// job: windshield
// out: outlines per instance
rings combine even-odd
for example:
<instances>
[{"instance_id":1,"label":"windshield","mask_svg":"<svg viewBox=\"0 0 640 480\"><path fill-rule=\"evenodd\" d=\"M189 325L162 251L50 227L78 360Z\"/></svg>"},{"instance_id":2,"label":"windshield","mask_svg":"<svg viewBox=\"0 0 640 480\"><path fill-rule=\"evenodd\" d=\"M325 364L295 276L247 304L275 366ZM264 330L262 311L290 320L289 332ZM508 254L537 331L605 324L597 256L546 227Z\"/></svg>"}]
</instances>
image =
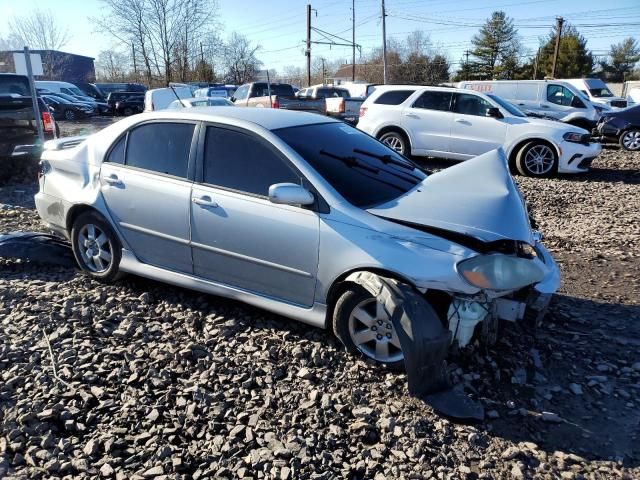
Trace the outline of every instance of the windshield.
<instances>
[{"instance_id":1,"label":"windshield","mask_svg":"<svg viewBox=\"0 0 640 480\"><path fill-rule=\"evenodd\" d=\"M526 114L516 107L510 103L497 96L493 94L488 94L486 95L511 114L517 117L526 117Z\"/></svg>"},{"instance_id":2,"label":"windshield","mask_svg":"<svg viewBox=\"0 0 640 480\"><path fill-rule=\"evenodd\" d=\"M590 92L593 97L600 98L612 97L614 96L612 92L607 88L603 88L597 88L589 89Z\"/></svg>"},{"instance_id":3,"label":"windshield","mask_svg":"<svg viewBox=\"0 0 640 480\"><path fill-rule=\"evenodd\" d=\"M336 122L276 129L272 131L291 147L302 157L341 195L353 205L362 208L368 208L385 203L399 197L419 184L427 177L414 163L390 149L368 135L348 125Z\"/></svg>"},{"instance_id":4,"label":"windshield","mask_svg":"<svg viewBox=\"0 0 640 480\"><path fill-rule=\"evenodd\" d=\"M10 75L0 75L0 95L9 95L30 96L30 89L27 77Z\"/></svg>"}]
</instances>

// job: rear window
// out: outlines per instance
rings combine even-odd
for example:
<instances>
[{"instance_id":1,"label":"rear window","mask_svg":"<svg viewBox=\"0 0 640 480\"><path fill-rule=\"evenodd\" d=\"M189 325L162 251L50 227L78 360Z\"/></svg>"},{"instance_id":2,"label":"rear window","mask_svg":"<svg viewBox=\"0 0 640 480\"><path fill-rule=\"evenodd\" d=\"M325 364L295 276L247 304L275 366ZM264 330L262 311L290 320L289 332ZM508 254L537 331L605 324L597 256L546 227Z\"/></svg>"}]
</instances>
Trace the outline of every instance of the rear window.
<instances>
[{"instance_id":1,"label":"rear window","mask_svg":"<svg viewBox=\"0 0 640 480\"><path fill-rule=\"evenodd\" d=\"M361 208L368 208L385 203L399 197L415 187L427 176L410 161L368 135L350 126L338 122L277 129L273 132L289 145L341 195L350 203Z\"/></svg>"},{"instance_id":2,"label":"rear window","mask_svg":"<svg viewBox=\"0 0 640 480\"><path fill-rule=\"evenodd\" d=\"M379 96L374 102L375 104L394 105L399 105L402 103L410 96L414 93L414 90L396 90L387 92L386 92Z\"/></svg>"},{"instance_id":3,"label":"rear window","mask_svg":"<svg viewBox=\"0 0 640 480\"><path fill-rule=\"evenodd\" d=\"M9 95L13 94L23 96L30 96L30 90L28 81L27 77L22 76L6 75L0 75L0 95Z\"/></svg>"}]
</instances>

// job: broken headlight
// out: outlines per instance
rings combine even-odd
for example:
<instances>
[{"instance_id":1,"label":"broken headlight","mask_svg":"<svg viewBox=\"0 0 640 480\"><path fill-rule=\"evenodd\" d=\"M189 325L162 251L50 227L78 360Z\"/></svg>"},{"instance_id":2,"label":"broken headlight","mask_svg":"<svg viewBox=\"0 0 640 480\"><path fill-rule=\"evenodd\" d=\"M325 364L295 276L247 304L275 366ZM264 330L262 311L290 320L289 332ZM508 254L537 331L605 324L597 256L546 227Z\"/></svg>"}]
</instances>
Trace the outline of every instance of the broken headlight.
<instances>
[{"instance_id":1,"label":"broken headlight","mask_svg":"<svg viewBox=\"0 0 640 480\"><path fill-rule=\"evenodd\" d=\"M497 254L481 255L457 263L457 271L467 282L478 288L494 290L516 290L529 285L534 284L542 280L544 276L544 271L534 260L520 257Z\"/></svg>"}]
</instances>

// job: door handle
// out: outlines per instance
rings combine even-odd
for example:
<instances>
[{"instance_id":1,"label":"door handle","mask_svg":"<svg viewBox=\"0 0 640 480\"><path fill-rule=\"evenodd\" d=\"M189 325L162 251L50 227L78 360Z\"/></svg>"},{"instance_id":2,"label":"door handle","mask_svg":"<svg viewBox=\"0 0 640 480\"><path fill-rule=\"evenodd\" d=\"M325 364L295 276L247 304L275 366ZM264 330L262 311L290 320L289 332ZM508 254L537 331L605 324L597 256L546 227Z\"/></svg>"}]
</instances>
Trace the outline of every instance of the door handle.
<instances>
[{"instance_id":1,"label":"door handle","mask_svg":"<svg viewBox=\"0 0 640 480\"><path fill-rule=\"evenodd\" d=\"M218 204L214 201L213 202L209 196L203 196L198 198L194 197L192 198L192 202L204 208L208 207L211 208L217 208Z\"/></svg>"},{"instance_id":2,"label":"door handle","mask_svg":"<svg viewBox=\"0 0 640 480\"><path fill-rule=\"evenodd\" d=\"M458 123L469 124L470 122L464 119L459 118L454 120L456 121L454 122Z\"/></svg>"},{"instance_id":3,"label":"door handle","mask_svg":"<svg viewBox=\"0 0 640 480\"><path fill-rule=\"evenodd\" d=\"M112 186L116 186L120 187L124 185L124 183L120 180L116 174L111 174L103 179L105 183Z\"/></svg>"},{"instance_id":4,"label":"door handle","mask_svg":"<svg viewBox=\"0 0 640 480\"><path fill-rule=\"evenodd\" d=\"M524 103L518 103L519 106L523 106L526 104Z\"/></svg>"},{"instance_id":5,"label":"door handle","mask_svg":"<svg viewBox=\"0 0 640 480\"><path fill-rule=\"evenodd\" d=\"M417 115L412 113L404 113L403 116L404 116L415 119L420 119L420 116Z\"/></svg>"}]
</instances>

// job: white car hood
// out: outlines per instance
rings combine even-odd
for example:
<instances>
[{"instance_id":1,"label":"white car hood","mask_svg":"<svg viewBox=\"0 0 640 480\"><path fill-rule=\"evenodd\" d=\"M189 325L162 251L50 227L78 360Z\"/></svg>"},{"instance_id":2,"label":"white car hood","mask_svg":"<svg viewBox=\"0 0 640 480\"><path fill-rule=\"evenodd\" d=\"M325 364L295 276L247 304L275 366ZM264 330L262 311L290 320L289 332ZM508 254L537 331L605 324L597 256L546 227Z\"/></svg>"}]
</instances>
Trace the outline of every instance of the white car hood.
<instances>
[{"instance_id":1,"label":"white car hood","mask_svg":"<svg viewBox=\"0 0 640 480\"><path fill-rule=\"evenodd\" d=\"M506 157L502 148L479 156L429 176L415 188L398 198L366 211L377 216L412 224L433 227L463 234L488 242L506 239L520 241L533 245L534 241L525 204L519 190L509 172Z\"/></svg>"}]
</instances>

